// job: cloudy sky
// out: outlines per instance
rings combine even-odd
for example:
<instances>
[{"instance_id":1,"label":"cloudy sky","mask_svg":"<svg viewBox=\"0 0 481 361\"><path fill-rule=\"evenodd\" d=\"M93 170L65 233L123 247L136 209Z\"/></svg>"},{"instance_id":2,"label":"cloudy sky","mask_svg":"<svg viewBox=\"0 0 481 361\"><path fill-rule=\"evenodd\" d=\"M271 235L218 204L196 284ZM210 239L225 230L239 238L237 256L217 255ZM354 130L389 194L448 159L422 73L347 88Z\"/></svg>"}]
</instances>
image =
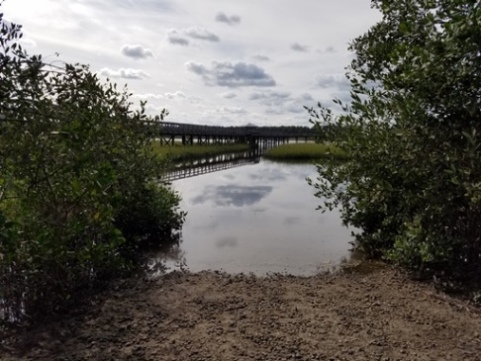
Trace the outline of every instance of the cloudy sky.
<instances>
[{"instance_id":1,"label":"cloudy sky","mask_svg":"<svg viewBox=\"0 0 481 361\"><path fill-rule=\"evenodd\" d=\"M120 85L126 84L134 96L132 101L147 100L149 113L158 115L163 107L170 111L168 121L203 124L242 125L249 123L260 125L308 125L308 117L303 107L329 101L334 97L345 99L348 95L348 88L344 78L345 69L352 57L347 48L349 41L362 34L379 19L379 14L370 8L370 0L109 0L6 0L1 9L6 19L24 25L24 46L30 54L41 53L47 62L78 62L86 64L103 79L109 78Z\"/></svg>"}]
</instances>

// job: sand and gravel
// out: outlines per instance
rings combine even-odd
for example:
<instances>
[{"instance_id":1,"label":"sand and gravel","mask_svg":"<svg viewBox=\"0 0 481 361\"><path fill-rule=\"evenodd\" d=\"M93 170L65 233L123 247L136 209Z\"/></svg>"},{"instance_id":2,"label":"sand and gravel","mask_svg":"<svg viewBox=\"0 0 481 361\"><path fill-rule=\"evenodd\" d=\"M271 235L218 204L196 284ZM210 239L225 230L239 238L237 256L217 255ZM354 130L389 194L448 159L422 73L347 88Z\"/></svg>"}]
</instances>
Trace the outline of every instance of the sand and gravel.
<instances>
[{"instance_id":1,"label":"sand and gravel","mask_svg":"<svg viewBox=\"0 0 481 361\"><path fill-rule=\"evenodd\" d=\"M2 360L235 360L417 360L481 360L481 311L470 304L437 291L430 285L413 281L399 271L385 266L370 272L342 272L309 277L278 275L263 277L206 272L197 273L175 272L154 280L139 278L122 281L95 299L87 309L58 322L44 325L18 339L12 338L4 341L0 354Z\"/></svg>"}]
</instances>

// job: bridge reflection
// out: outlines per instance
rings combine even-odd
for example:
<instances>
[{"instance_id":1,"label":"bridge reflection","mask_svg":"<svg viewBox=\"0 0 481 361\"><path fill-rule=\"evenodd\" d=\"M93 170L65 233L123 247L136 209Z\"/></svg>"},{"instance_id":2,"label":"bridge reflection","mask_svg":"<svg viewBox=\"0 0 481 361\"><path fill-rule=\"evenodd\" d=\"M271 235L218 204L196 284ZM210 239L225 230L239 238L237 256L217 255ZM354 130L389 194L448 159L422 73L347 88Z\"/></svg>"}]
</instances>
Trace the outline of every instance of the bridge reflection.
<instances>
[{"instance_id":1,"label":"bridge reflection","mask_svg":"<svg viewBox=\"0 0 481 361\"><path fill-rule=\"evenodd\" d=\"M161 179L168 182L214 172L241 166L258 163L264 149L260 147L247 152L227 154L225 154L203 158L198 160L186 161L177 164Z\"/></svg>"}]
</instances>

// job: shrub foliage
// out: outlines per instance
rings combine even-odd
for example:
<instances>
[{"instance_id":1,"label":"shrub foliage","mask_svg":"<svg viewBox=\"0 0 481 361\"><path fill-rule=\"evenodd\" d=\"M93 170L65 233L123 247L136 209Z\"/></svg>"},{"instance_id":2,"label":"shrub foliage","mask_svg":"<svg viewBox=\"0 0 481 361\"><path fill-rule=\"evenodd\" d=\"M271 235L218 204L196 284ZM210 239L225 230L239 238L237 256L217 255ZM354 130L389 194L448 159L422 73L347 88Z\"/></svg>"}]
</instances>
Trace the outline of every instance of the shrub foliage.
<instances>
[{"instance_id":1,"label":"shrub foliage","mask_svg":"<svg viewBox=\"0 0 481 361\"><path fill-rule=\"evenodd\" d=\"M141 125L146 118L142 104L139 111L131 111L126 90L118 91L115 85L105 85L84 65L63 65L59 67L45 64L41 56L29 56L17 42L22 35L20 26L4 21L0 15L0 260L0 310L4 318L12 320L27 316L35 316L40 309L44 315L64 308L77 293L95 286L98 282L133 268L145 248L167 241L181 226L184 214L178 210L179 196L159 182L164 166L150 149L151 141Z\"/></svg>"},{"instance_id":2,"label":"shrub foliage","mask_svg":"<svg viewBox=\"0 0 481 361\"><path fill-rule=\"evenodd\" d=\"M374 0L372 5L382 13L382 19L366 33L353 41L350 48L356 55L347 73L352 86L350 105L334 100L345 110L339 117L319 104L319 109L309 109L312 121L322 125L331 124L326 129L336 129L335 140L349 155L349 162L329 167L319 167L320 179L312 182L324 199L323 208L341 205L344 222L358 228L357 243L370 257L381 257L402 264L425 275L433 275L447 286L478 280L481 275L481 39L481 6L479 1L463 0L388 1Z\"/></svg>"}]
</instances>

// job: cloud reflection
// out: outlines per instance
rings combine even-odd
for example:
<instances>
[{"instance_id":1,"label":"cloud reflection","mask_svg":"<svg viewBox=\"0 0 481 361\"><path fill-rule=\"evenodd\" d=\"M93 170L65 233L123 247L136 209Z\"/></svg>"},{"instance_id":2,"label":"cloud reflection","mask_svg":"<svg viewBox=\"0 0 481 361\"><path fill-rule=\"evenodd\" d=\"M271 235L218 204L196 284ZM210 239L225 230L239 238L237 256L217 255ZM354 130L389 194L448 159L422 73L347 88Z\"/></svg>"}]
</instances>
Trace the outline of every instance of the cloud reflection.
<instances>
[{"instance_id":1,"label":"cloud reflection","mask_svg":"<svg viewBox=\"0 0 481 361\"><path fill-rule=\"evenodd\" d=\"M236 247L238 243L238 239L235 237L226 237L219 239L215 244L217 248L223 248L228 247L232 248Z\"/></svg>"},{"instance_id":2,"label":"cloud reflection","mask_svg":"<svg viewBox=\"0 0 481 361\"><path fill-rule=\"evenodd\" d=\"M232 205L238 207L250 206L258 202L272 192L273 188L272 186L249 186L227 185L223 185L221 186L207 186L202 194L197 196L192 199L193 205L202 204L211 201L218 206L228 206Z\"/></svg>"},{"instance_id":3,"label":"cloud reflection","mask_svg":"<svg viewBox=\"0 0 481 361\"><path fill-rule=\"evenodd\" d=\"M301 218L300 217L296 217L290 216L288 217L287 217L283 220L283 224L290 226L291 225L299 224L301 222Z\"/></svg>"},{"instance_id":4,"label":"cloud reflection","mask_svg":"<svg viewBox=\"0 0 481 361\"><path fill-rule=\"evenodd\" d=\"M286 180L287 177L285 173L278 169L265 169L267 170L262 173L252 173L248 174L248 177L252 180L256 181L271 182L282 181Z\"/></svg>"}]
</instances>

